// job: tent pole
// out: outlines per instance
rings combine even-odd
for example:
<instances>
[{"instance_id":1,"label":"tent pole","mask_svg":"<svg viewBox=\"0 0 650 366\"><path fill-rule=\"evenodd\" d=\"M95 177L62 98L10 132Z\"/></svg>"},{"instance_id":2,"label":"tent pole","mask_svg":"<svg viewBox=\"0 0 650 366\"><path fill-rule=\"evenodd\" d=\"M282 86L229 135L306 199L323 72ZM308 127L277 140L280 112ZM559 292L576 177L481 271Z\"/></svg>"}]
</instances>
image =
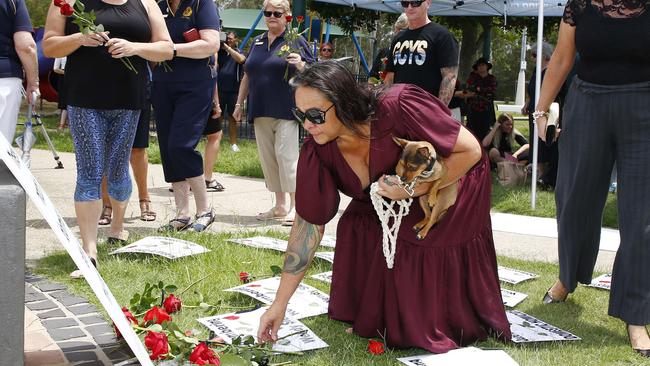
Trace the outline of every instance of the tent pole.
<instances>
[{"instance_id":1,"label":"tent pole","mask_svg":"<svg viewBox=\"0 0 650 366\"><path fill-rule=\"evenodd\" d=\"M535 97L535 106L539 102L541 86L542 62L543 57L542 53L544 9L544 0L539 0L538 11L537 49L536 52L538 56L536 59L536 74ZM533 134L533 155L531 187L531 207L534 211L536 208L536 195L537 175L538 153L539 148L538 144L539 136L536 122L534 120L533 125L534 129Z\"/></svg>"},{"instance_id":2,"label":"tent pole","mask_svg":"<svg viewBox=\"0 0 650 366\"><path fill-rule=\"evenodd\" d=\"M330 36L330 30L331 24L330 26L329 18L326 22L326 29L324 42L329 42Z\"/></svg>"},{"instance_id":3,"label":"tent pole","mask_svg":"<svg viewBox=\"0 0 650 366\"><path fill-rule=\"evenodd\" d=\"M247 34L242 41L240 47L240 49L244 49L248 41L253 34L258 24L262 18L263 14L263 11L260 11L256 19L253 23Z\"/></svg>"},{"instance_id":4,"label":"tent pole","mask_svg":"<svg viewBox=\"0 0 650 366\"><path fill-rule=\"evenodd\" d=\"M358 39L355 34L356 33L352 32L351 35L352 40L355 46L360 57L360 59L367 75L369 75L370 71L369 66L368 68L367 62L364 55L359 43Z\"/></svg>"}]
</instances>

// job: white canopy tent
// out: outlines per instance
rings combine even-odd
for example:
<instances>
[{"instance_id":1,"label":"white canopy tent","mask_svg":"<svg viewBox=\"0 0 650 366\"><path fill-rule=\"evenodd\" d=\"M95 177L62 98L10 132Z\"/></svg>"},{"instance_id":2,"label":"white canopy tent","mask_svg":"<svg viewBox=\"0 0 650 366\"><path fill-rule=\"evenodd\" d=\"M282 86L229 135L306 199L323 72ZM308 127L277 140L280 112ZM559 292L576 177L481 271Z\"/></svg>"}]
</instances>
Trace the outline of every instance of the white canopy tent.
<instances>
[{"instance_id":1,"label":"white canopy tent","mask_svg":"<svg viewBox=\"0 0 650 366\"><path fill-rule=\"evenodd\" d=\"M538 56L542 54L543 31L543 22L544 16L550 16L559 17L563 15L565 5L559 0L541 0L537 1L525 0L433 0L428 12L432 16L501 16L505 17L512 16L538 16L537 52ZM399 0L317 0L321 2L395 13L401 13L403 9ZM519 111L523 102L522 98L525 79L525 53L522 49L521 58L521 65L517 88L517 106L509 109ZM531 190L531 207L535 210L536 202L537 169L532 169ZM536 103L540 96L541 78L541 65L542 57L538 57L536 61ZM530 142L533 147L533 167L537 167L538 149L538 132L535 123L534 140ZM522 41L525 45L525 34Z\"/></svg>"}]
</instances>

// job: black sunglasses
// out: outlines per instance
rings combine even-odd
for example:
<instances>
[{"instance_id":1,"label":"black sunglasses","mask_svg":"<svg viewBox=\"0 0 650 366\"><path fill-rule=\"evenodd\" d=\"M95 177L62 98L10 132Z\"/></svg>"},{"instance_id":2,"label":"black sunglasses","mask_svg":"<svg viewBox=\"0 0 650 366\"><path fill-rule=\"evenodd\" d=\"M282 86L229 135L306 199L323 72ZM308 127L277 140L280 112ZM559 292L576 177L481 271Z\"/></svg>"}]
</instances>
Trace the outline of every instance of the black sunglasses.
<instances>
[{"instance_id":1,"label":"black sunglasses","mask_svg":"<svg viewBox=\"0 0 650 366\"><path fill-rule=\"evenodd\" d=\"M323 52L330 52L334 51L332 49L324 48L320 50Z\"/></svg>"},{"instance_id":2,"label":"black sunglasses","mask_svg":"<svg viewBox=\"0 0 650 366\"><path fill-rule=\"evenodd\" d=\"M410 0L408 1L400 1L402 7L406 9L409 5L414 8L420 7L424 1L422 0Z\"/></svg>"},{"instance_id":3,"label":"black sunglasses","mask_svg":"<svg viewBox=\"0 0 650 366\"><path fill-rule=\"evenodd\" d=\"M325 123L325 116L328 111L335 105L333 103L330 107L323 111L317 108L312 108L308 109L304 112L303 112L297 108L292 108L292 111L295 117L298 122L303 123L305 119L306 119L315 124L319 125Z\"/></svg>"},{"instance_id":4,"label":"black sunglasses","mask_svg":"<svg viewBox=\"0 0 650 366\"><path fill-rule=\"evenodd\" d=\"M272 16L276 18L280 18L282 17L284 13L283 12L275 11L263 11L264 16L267 17L267 18Z\"/></svg>"}]
</instances>

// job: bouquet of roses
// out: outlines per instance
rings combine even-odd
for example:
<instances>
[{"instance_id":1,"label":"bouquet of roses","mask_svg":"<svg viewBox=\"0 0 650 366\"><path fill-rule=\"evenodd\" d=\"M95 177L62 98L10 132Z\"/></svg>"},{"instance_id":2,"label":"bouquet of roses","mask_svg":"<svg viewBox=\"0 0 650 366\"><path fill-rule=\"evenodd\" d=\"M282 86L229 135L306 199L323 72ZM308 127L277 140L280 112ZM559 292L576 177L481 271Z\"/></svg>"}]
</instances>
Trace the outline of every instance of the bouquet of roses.
<instances>
[{"instance_id":1,"label":"bouquet of roses","mask_svg":"<svg viewBox=\"0 0 650 366\"><path fill-rule=\"evenodd\" d=\"M218 307L204 302L203 295L195 291L198 296L198 300L194 304L181 302L180 297L202 278L178 293L175 285L166 285L161 281L157 284L146 283L143 292L132 295L129 308L123 306L122 311L134 330L144 338L144 343L149 353L151 360L158 361L162 365L184 365L188 364L224 366L231 365L248 365L271 366L269 362L271 355L282 352L273 351L271 343L263 344L257 344L252 336L240 336L234 339L231 344L227 344L220 339L214 337L212 332L204 337L199 330L183 330L173 321L172 314L179 313L182 309L199 308L214 315ZM116 337L121 338L119 330L115 327ZM293 336L303 332L297 332L281 338ZM284 362L280 365L289 364Z\"/></svg>"},{"instance_id":2,"label":"bouquet of roses","mask_svg":"<svg viewBox=\"0 0 650 366\"><path fill-rule=\"evenodd\" d=\"M388 63L389 62L387 57L384 57L380 59L381 63L381 69L382 70L378 71L379 78L374 77L374 76L369 78L368 81L371 84L376 85L383 84L385 79L387 75L386 67Z\"/></svg>"},{"instance_id":3,"label":"bouquet of roses","mask_svg":"<svg viewBox=\"0 0 650 366\"><path fill-rule=\"evenodd\" d=\"M288 55L292 53L296 53L300 54L301 50L298 43L299 38L310 28L307 28L302 31L299 30L300 26L304 21L304 16L297 16L296 20L299 26L294 28L291 25L292 19L293 19L291 15L286 15L285 18L287 22L286 29L284 34L285 44L281 46L280 50L275 54L279 57L284 58ZM288 75L289 65L287 64L284 75L284 79L288 81Z\"/></svg>"},{"instance_id":4,"label":"bouquet of roses","mask_svg":"<svg viewBox=\"0 0 650 366\"><path fill-rule=\"evenodd\" d=\"M79 27L81 33L85 35L93 33L104 32L105 30L102 24L95 25L96 17L95 11L85 12L85 6L81 0L76 0L72 6L64 0L53 0L54 5L59 8L62 15L73 18L73 23ZM137 74L138 73L131 61L129 57L124 57L119 59L127 68Z\"/></svg>"}]
</instances>

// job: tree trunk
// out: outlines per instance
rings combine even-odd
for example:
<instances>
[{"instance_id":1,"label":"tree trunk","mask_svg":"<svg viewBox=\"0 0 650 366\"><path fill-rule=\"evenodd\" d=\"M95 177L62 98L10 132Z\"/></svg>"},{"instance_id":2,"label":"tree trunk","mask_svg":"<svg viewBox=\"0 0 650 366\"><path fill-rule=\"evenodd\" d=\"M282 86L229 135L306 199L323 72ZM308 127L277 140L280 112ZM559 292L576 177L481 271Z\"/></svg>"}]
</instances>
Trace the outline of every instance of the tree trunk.
<instances>
[{"instance_id":1,"label":"tree trunk","mask_svg":"<svg viewBox=\"0 0 650 366\"><path fill-rule=\"evenodd\" d=\"M463 85L471 71L471 67L473 63L475 55L478 49L479 27L479 23L468 18L468 21L464 22L461 27L462 35L460 55L459 66L459 74L458 79Z\"/></svg>"}]
</instances>

